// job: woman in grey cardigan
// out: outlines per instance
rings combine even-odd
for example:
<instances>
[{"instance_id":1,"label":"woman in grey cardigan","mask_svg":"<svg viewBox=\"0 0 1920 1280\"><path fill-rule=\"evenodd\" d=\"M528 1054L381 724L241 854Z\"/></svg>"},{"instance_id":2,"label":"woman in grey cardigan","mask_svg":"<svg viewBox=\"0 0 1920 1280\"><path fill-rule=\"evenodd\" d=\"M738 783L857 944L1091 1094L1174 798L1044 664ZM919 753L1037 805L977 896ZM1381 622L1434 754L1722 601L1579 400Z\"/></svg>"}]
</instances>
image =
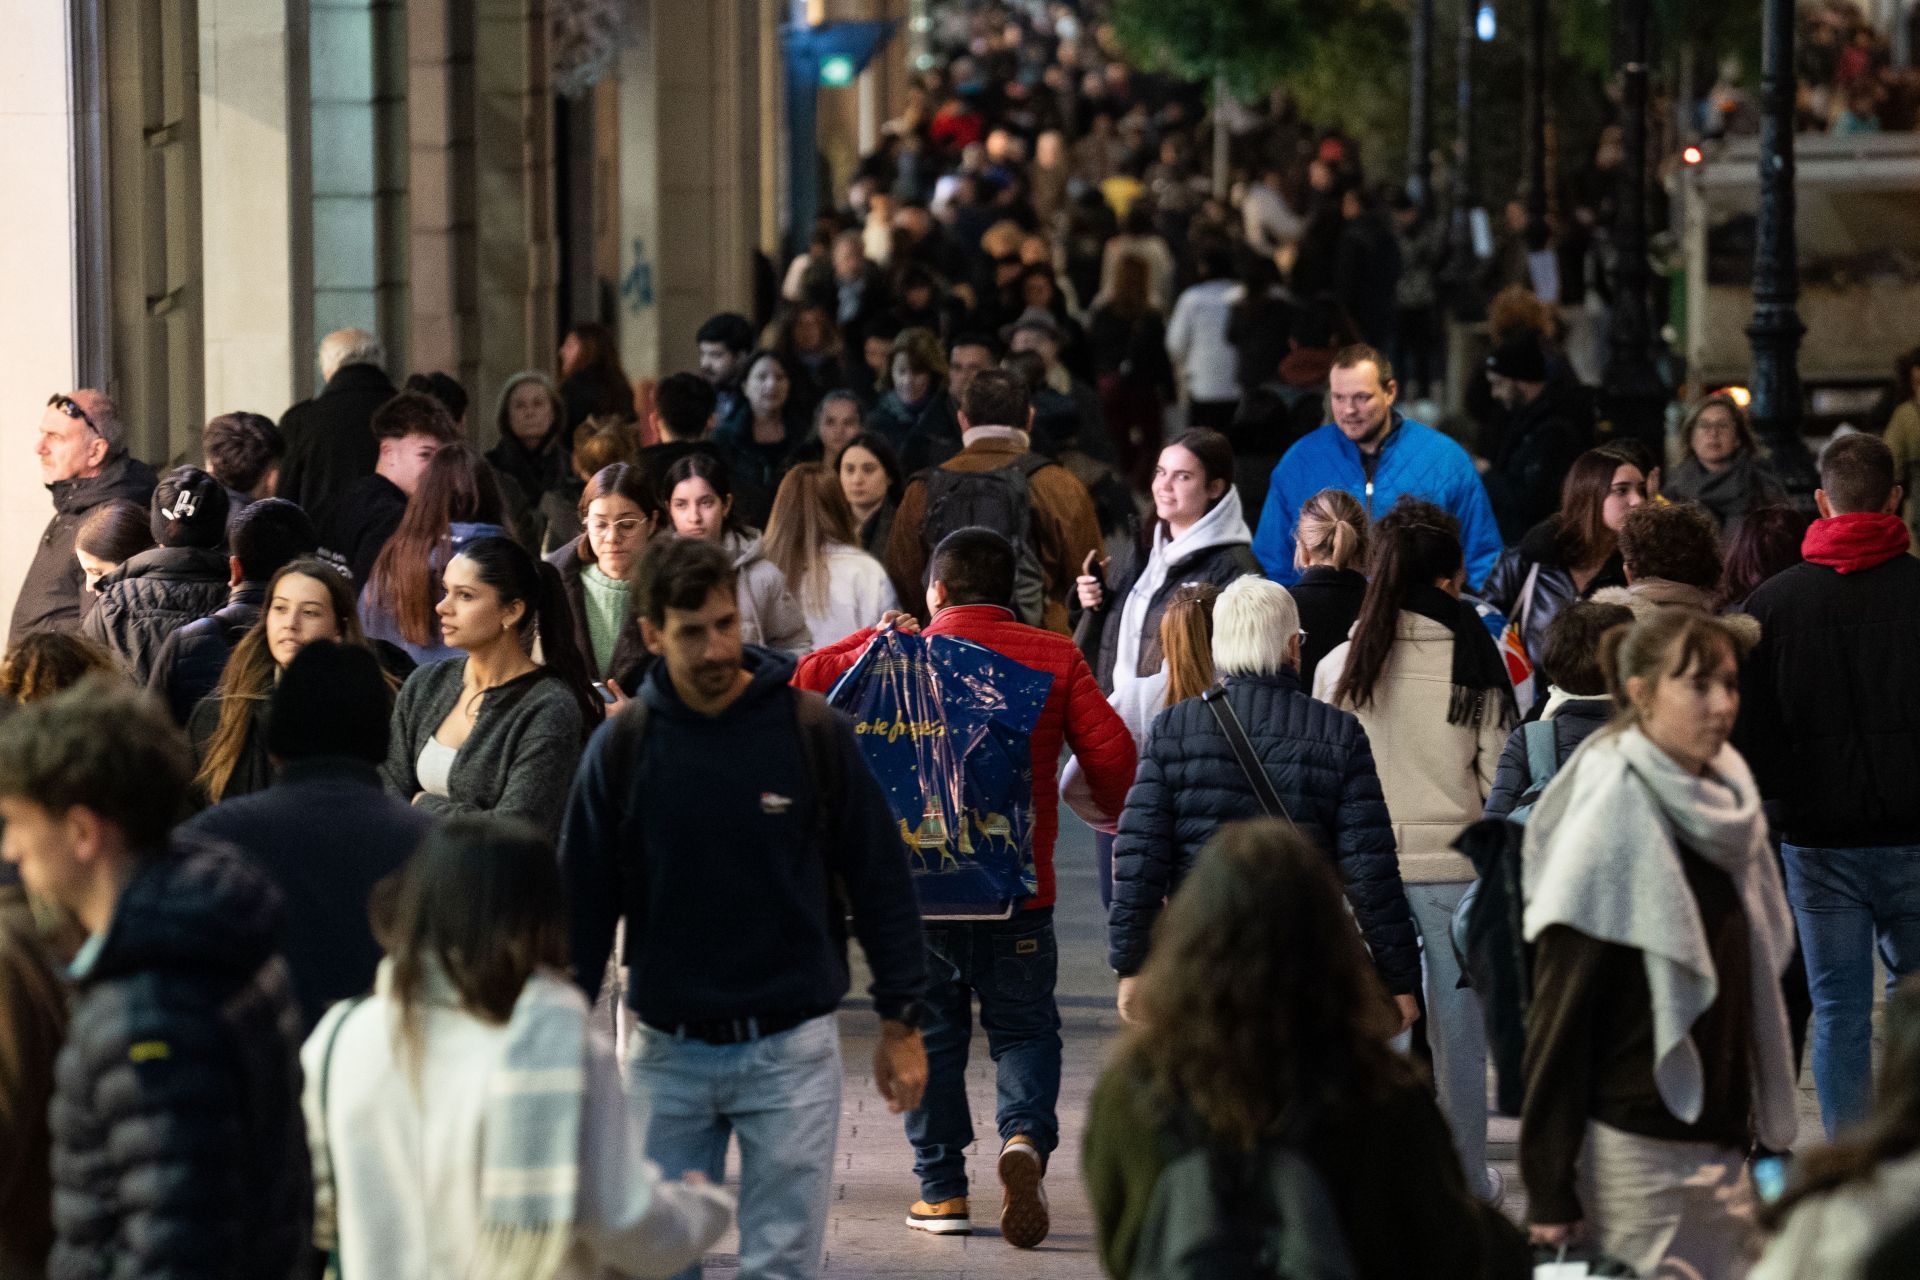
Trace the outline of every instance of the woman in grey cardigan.
<instances>
[{"instance_id":1,"label":"woman in grey cardigan","mask_svg":"<svg viewBox=\"0 0 1920 1280\"><path fill-rule=\"evenodd\" d=\"M468 544L443 570L446 594L436 607L445 641L464 655L419 668L403 686L394 713L390 752L382 775L390 792L436 814L487 812L517 816L556 836L568 791L588 733L602 718L601 704L589 685L558 576L509 538L489 536ZM546 663L537 665L529 655L537 636Z\"/></svg>"}]
</instances>

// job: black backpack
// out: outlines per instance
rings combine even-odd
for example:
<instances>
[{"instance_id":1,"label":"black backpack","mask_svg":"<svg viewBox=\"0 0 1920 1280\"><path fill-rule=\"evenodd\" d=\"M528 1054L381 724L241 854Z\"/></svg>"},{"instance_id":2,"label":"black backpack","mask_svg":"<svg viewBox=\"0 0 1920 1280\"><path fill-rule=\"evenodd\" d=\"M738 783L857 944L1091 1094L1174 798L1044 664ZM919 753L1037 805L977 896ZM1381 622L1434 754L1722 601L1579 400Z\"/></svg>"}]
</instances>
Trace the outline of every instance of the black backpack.
<instances>
[{"instance_id":1,"label":"black backpack","mask_svg":"<svg viewBox=\"0 0 1920 1280\"><path fill-rule=\"evenodd\" d=\"M984 472L954 470L939 466L926 474L927 510L921 537L929 557L944 537L963 528L982 527L1002 534L1012 543L1016 558L1014 612L1019 622L1040 626L1046 600L1044 578L1032 537L1030 477L1041 469L1055 464L1043 456L1029 452L1007 466Z\"/></svg>"}]
</instances>

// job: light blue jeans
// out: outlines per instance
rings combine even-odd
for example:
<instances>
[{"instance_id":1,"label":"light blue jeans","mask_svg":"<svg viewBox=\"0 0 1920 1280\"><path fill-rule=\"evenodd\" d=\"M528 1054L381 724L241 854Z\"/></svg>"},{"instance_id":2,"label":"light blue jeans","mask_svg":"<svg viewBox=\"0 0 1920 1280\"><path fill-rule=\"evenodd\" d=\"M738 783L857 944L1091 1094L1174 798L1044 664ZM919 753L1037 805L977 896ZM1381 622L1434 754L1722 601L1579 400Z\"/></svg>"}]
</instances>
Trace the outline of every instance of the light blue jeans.
<instances>
[{"instance_id":1,"label":"light blue jeans","mask_svg":"<svg viewBox=\"0 0 1920 1280\"><path fill-rule=\"evenodd\" d=\"M1425 1031L1431 1050L1438 1106L1448 1121L1468 1185L1484 1198L1490 1190L1486 1155L1488 1122L1487 1057L1483 1016L1478 995L1460 984L1461 972L1451 939L1452 918L1471 881L1405 884L1405 891L1422 944L1423 989L1427 1023Z\"/></svg>"},{"instance_id":2,"label":"light blue jeans","mask_svg":"<svg viewBox=\"0 0 1920 1280\"><path fill-rule=\"evenodd\" d=\"M629 1094L646 1127L645 1151L669 1179L697 1169L717 1185L723 1181L728 1138L737 1135L740 1145L740 1280L812 1280L820 1274L842 1092L842 1068L837 1018L828 1014L781 1033L743 1044L719 1046L666 1034L643 1025L636 1027L629 1069ZM698 1280L701 1270L696 1264L675 1280Z\"/></svg>"},{"instance_id":3,"label":"light blue jeans","mask_svg":"<svg viewBox=\"0 0 1920 1280\"><path fill-rule=\"evenodd\" d=\"M1811 848L1782 844L1786 887L1799 935L1813 1006L1812 1065L1827 1136L1866 1118L1871 1107L1871 1022L1874 999L1874 954L1876 943L1891 984L1920 968L1920 848L1901 846L1869 848Z\"/></svg>"}]
</instances>

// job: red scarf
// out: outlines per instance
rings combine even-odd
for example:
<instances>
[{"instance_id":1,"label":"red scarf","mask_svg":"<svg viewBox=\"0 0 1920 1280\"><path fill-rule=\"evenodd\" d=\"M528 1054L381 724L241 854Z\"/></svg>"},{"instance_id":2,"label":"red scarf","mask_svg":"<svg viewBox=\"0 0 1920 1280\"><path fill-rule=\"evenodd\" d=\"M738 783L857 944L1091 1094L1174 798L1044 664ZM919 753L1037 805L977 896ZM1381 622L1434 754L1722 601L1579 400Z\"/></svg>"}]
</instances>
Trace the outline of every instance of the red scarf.
<instances>
[{"instance_id":1,"label":"red scarf","mask_svg":"<svg viewBox=\"0 0 1920 1280\"><path fill-rule=\"evenodd\" d=\"M1844 514L1814 521L1805 535L1802 550L1806 561L1830 567L1842 575L1874 568L1906 553L1909 548L1909 530L1901 518L1894 514L1861 512Z\"/></svg>"}]
</instances>

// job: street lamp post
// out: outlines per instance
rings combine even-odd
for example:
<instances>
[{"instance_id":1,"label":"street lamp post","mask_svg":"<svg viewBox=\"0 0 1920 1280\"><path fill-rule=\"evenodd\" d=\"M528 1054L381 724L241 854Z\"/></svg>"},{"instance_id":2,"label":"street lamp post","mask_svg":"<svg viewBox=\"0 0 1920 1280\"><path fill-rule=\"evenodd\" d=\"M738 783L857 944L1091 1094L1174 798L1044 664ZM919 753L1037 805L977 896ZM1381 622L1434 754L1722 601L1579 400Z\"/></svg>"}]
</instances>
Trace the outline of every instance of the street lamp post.
<instances>
[{"instance_id":1,"label":"street lamp post","mask_svg":"<svg viewBox=\"0 0 1920 1280\"><path fill-rule=\"evenodd\" d=\"M1432 121L1431 101L1432 81L1432 41L1435 13L1435 0L1416 0L1410 39L1410 99L1407 192L1414 204L1423 214L1431 211L1432 197L1431 183Z\"/></svg>"},{"instance_id":2,"label":"street lamp post","mask_svg":"<svg viewBox=\"0 0 1920 1280\"><path fill-rule=\"evenodd\" d=\"M1816 482L1812 461L1801 437L1802 391L1797 364L1797 351L1805 329L1796 308L1799 289L1795 216L1795 147L1794 0L1765 0L1764 12L1759 190L1753 284L1755 310L1747 332L1752 347L1751 414L1753 424L1790 494L1803 504L1809 501Z\"/></svg>"},{"instance_id":3,"label":"street lamp post","mask_svg":"<svg viewBox=\"0 0 1920 1280\"><path fill-rule=\"evenodd\" d=\"M1473 202L1473 56L1476 39L1477 0L1459 0L1456 70L1456 118L1454 152L1449 197L1450 212L1447 281L1451 290L1454 313L1462 319L1476 319L1477 307L1474 284L1476 262L1471 217Z\"/></svg>"},{"instance_id":4,"label":"street lamp post","mask_svg":"<svg viewBox=\"0 0 1920 1280\"><path fill-rule=\"evenodd\" d=\"M1526 103L1525 166L1528 248L1544 247L1547 237L1547 220L1549 209L1547 144L1548 6L1548 0L1530 0L1526 50Z\"/></svg>"},{"instance_id":5,"label":"street lamp post","mask_svg":"<svg viewBox=\"0 0 1920 1280\"><path fill-rule=\"evenodd\" d=\"M1623 156L1614 233L1614 300L1610 319L1611 343L1602 387L1605 412L1615 436L1638 439L1652 451L1657 466L1664 458L1664 409L1668 393L1653 362L1647 215L1647 121L1649 90L1647 58L1650 18L1648 0L1619 0L1615 8L1620 65Z\"/></svg>"}]
</instances>

